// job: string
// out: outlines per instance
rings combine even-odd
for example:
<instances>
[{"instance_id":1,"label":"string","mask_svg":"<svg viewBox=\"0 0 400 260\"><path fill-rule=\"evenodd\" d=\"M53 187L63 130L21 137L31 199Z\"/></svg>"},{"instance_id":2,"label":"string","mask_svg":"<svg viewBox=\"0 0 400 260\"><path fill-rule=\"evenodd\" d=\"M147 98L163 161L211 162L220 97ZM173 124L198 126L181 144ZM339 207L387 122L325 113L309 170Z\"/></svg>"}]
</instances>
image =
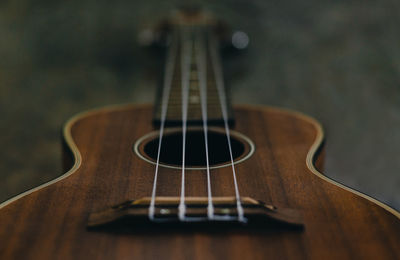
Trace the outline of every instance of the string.
<instances>
[{"instance_id":1,"label":"string","mask_svg":"<svg viewBox=\"0 0 400 260\"><path fill-rule=\"evenodd\" d=\"M211 47L211 59L214 70L215 80L222 112L224 124L228 145L231 163L233 177L234 183L235 193L237 208L238 217L238 221L243 222L247 221L245 217L244 218L244 213L240 198L239 190L236 175L232 151L230 132L228 122L227 108L224 82L222 77L221 64L219 58L217 54L217 48L218 46L215 39L214 40L210 34L209 43Z\"/></svg>"},{"instance_id":2,"label":"string","mask_svg":"<svg viewBox=\"0 0 400 260\"><path fill-rule=\"evenodd\" d=\"M186 144L187 119L189 88L190 73L192 50L192 40L188 36L186 31L187 29L183 27L183 32L182 37L183 43L181 59L181 90L182 106L182 161L181 184L181 192L180 201L178 209L178 215L180 220L183 221L185 220L185 213L186 209L185 200L185 166Z\"/></svg>"},{"instance_id":3,"label":"string","mask_svg":"<svg viewBox=\"0 0 400 260\"><path fill-rule=\"evenodd\" d=\"M205 47L203 41L204 39L199 32L198 36L196 50L197 51L196 56L197 67L198 75L200 90L201 106L203 126L205 145L206 161L207 183L208 202L207 211L207 215L209 219L214 219L214 209L212 199L210 174L209 159L208 136L208 128L207 121L208 123L207 98L207 81L206 64L206 60Z\"/></svg>"},{"instance_id":4,"label":"string","mask_svg":"<svg viewBox=\"0 0 400 260\"><path fill-rule=\"evenodd\" d=\"M171 86L172 84L173 74L175 67L175 61L177 53L177 44L174 44L174 34L171 41L171 45L168 52L166 60L166 67L164 77L164 82L162 98L161 116L159 136L159 140L158 147L156 164L153 184L151 200L148 215L150 220L154 220L155 206L156 190L158 174L160 157L162 142L163 135L164 131L166 118Z\"/></svg>"}]
</instances>

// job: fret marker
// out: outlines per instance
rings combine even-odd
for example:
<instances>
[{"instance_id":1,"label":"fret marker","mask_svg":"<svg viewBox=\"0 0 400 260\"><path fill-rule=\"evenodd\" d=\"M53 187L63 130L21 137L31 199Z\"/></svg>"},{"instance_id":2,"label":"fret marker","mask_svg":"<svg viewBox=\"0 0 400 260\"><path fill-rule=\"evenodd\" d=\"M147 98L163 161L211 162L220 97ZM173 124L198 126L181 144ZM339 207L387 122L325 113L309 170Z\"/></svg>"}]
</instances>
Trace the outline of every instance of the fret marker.
<instances>
[{"instance_id":1,"label":"fret marker","mask_svg":"<svg viewBox=\"0 0 400 260\"><path fill-rule=\"evenodd\" d=\"M190 80L198 80L197 73L197 71L193 70L191 71Z\"/></svg>"},{"instance_id":2,"label":"fret marker","mask_svg":"<svg viewBox=\"0 0 400 260\"><path fill-rule=\"evenodd\" d=\"M198 88L199 87L197 82L191 82L190 87L191 90L197 90Z\"/></svg>"},{"instance_id":3,"label":"fret marker","mask_svg":"<svg viewBox=\"0 0 400 260\"><path fill-rule=\"evenodd\" d=\"M200 101L199 96L190 96L190 103L193 104L198 104Z\"/></svg>"}]
</instances>

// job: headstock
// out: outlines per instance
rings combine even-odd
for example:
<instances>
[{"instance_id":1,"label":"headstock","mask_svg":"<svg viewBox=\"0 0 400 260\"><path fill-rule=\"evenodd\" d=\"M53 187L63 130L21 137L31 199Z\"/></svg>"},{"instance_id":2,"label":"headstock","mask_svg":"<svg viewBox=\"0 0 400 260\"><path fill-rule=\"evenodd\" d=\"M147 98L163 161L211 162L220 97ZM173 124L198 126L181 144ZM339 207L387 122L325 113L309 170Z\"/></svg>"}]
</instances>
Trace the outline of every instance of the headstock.
<instances>
[{"instance_id":1,"label":"headstock","mask_svg":"<svg viewBox=\"0 0 400 260\"><path fill-rule=\"evenodd\" d=\"M168 17L162 20L151 27L143 30L139 33L138 41L143 46L163 47L168 46L170 34L174 27L189 26L206 27L216 35L219 40L221 47L230 50L241 50L246 49L249 43L249 37L245 32L232 30L225 22L217 18L210 12L204 10L198 7L190 6L185 6L172 11Z\"/></svg>"}]
</instances>

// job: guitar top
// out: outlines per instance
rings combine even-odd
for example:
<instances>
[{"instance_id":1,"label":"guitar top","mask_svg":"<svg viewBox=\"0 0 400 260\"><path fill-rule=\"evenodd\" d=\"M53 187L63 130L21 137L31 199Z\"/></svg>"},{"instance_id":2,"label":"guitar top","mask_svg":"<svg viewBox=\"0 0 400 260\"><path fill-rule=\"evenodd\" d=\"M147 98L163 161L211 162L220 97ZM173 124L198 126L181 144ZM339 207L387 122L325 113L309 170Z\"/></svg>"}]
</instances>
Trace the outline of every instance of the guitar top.
<instances>
[{"instance_id":1,"label":"guitar top","mask_svg":"<svg viewBox=\"0 0 400 260\"><path fill-rule=\"evenodd\" d=\"M336 182L323 175L324 135L320 124L313 119L300 113L283 109L250 105L232 106L224 81L220 50L229 47L226 39L227 29L209 14L195 10L185 10L179 12L152 32L154 40L151 44L165 49L165 66L155 105L129 105L110 107L82 113L69 120L64 128L65 160L66 173L56 179L0 204L0 259L398 259L400 255L400 213L370 197ZM238 44L243 47L247 39L242 34Z\"/></svg>"}]
</instances>

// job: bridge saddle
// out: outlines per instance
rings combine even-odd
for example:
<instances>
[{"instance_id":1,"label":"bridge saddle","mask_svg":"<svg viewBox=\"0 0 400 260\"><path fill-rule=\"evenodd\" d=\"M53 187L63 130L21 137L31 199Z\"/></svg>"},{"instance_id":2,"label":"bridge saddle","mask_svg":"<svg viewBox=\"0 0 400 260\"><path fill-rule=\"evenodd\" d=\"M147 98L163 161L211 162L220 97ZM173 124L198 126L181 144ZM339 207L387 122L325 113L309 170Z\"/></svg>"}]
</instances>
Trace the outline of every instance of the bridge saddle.
<instances>
[{"instance_id":1,"label":"bridge saddle","mask_svg":"<svg viewBox=\"0 0 400 260\"><path fill-rule=\"evenodd\" d=\"M266 227L273 228L277 227L302 228L303 226L302 216L297 210L286 208L279 208L248 197L242 197L241 202L246 220L245 223L239 221L237 211L236 199L233 197L216 197L212 199L214 210L214 216L210 218L207 211L208 203L207 197L185 197L186 208L185 217L183 220L178 217L178 206L180 201L180 197L157 197L155 203L154 219L149 219L149 207L151 200L150 196L139 199L125 202L98 212L90 213L89 220L87 226L91 229L112 227L147 228L153 226L214 226L219 226Z\"/></svg>"}]
</instances>

